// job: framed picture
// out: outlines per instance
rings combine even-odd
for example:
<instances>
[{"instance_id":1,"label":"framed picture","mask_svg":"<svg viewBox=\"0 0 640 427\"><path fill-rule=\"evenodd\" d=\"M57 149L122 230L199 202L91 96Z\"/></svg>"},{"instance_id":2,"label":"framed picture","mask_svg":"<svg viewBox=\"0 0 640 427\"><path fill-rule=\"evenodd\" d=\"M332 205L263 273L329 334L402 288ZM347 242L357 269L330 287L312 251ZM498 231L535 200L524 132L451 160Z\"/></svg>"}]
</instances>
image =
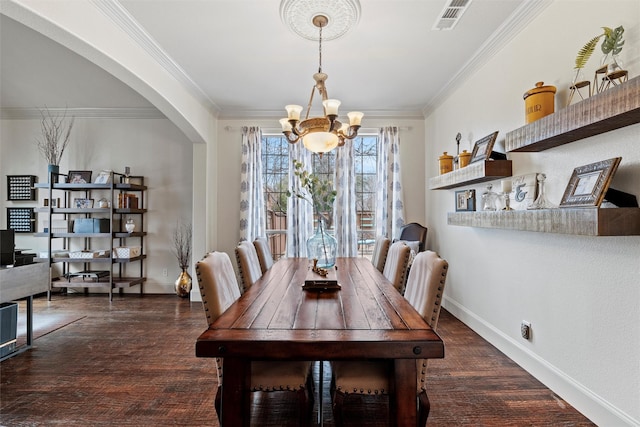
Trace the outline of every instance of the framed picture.
<instances>
[{"instance_id":1,"label":"framed picture","mask_svg":"<svg viewBox=\"0 0 640 427\"><path fill-rule=\"evenodd\" d=\"M529 205L534 202L537 196L537 173L528 174L512 177L512 191L510 194L510 205L513 210L526 210Z\"/></svg>"},{"instance_id":2,"label":"framed picture","mask_svg":"<svg viewBox=\"0 0 640 427\"><path fill-rule=\"evenodd\" d=\"M575 168L567 186L559 206L562 207L589 207L594 206L599 207L604 197L613 176L621 160L621 156Z\"/></svg>"},{"instance_id":3,"label":"framed picture","mask_svg":"<svg viewBox=\"0 0 640 427\"><path fill-rule=\"evenodd\" d=\"M455 191L455 208L456 212L475 211L476 198L475 197L475 190Z\"/></svg>"},{"instance_id":4,"label":"framed picture","mask_svg":"<svg viewBox=\"0 0 640 427\"><path fill-rule=\"evenodd\" d=\"M493 150L493 147L497 138L498 131L495 132L475 142L472 153L471 154L470 163L484 160L489 159Z\"/></svg>"},{"instance_id":5,"label":"framed picture","mask_svg":"<svg viewBox=\"0 0 640 427\"><path fill-rule=\"evenodd\" d=\"M69 171L67 178L67 183L78 184L86 184L91 182L92 171Z\"/></svg>"},{"instance_id":6,"label":"framed picture","mask_svg":"<svg viewBox=\"0 0 640 427\"><path fill-rule=\"evenodd\" d=\"M93 208L94 201L93 199L83 198L74 198L74 207L78 209L86 209Z\"/></svg>"},{"instance_id":7,"label":"framed picture","mask_svg":"<svg viewBox=\"0 0 640 427\"><path fill-rule=\"evenodd\" d=\"M93 183L98 184L107 184L111 182L111 175L112 175L110 170L102 170L98 175Z\"/></svg>"}]
</instances>

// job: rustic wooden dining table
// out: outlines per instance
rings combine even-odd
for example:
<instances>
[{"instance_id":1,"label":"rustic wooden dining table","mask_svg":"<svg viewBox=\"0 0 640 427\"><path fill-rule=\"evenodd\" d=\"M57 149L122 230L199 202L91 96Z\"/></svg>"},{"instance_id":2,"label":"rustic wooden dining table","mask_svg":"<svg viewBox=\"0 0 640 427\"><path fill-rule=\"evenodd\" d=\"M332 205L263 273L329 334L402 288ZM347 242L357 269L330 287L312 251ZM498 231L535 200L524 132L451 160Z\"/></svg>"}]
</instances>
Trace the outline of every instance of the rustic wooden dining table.
<instances>
[{"instance_id":1,"label":"rustic wooden dining table","mask_svg":"<svg viewBox=\"0 0 640 427\"><path fill-rule=\"evenodd\" d=\"M224 384L222 389L221 426L248 426L250 415L249 401L242 398L250 383L250 361L255 360L366 360L383 359L392 360L391 389L389 404L389 425L416 427L417 423L416 358L444 358L444 343L420 315L380 272L366 258L337 258L335 274L341 289L323 291L303 290L302 286L310 273L311 265L307 258L286 258L278 261L204 332L196 339L196 357L224 357Z\"/></svg>"}]
</instances>

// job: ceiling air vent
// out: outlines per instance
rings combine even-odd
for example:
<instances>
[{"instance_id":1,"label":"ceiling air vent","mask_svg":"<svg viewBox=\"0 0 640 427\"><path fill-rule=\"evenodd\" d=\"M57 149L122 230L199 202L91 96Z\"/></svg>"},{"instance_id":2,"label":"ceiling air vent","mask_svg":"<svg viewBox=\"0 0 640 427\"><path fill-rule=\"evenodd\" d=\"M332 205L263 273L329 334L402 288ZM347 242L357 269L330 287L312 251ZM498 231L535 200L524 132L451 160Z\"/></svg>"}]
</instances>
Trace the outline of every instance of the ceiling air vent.
<instances>
[{"instance_id":1,"label":"ceiling air vent","mask_svg":"<svg viewBox=\"0 0 640 427\"><path fill-rule=\"evenodd\" d=\"M472 0L450 0L445 6L439 16L431 30L452 30L460 19L470 4Z\"/></svg>"}]
</instances>

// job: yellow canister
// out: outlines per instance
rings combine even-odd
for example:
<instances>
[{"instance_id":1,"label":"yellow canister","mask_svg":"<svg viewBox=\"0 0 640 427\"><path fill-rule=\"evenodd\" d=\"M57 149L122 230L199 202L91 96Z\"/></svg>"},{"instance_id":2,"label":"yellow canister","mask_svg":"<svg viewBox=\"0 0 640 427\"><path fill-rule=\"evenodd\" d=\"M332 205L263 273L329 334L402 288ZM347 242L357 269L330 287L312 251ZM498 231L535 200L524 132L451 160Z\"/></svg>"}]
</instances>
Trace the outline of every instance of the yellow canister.
<instances>
[{"instance_id":1,"label":"yellow canister","mask_svg":"<svg viewBox=\"0 0 640 427\"><path fill-rule=\"evenodd\" d=\"M471 153L467 152L467 150L463 150L463 152L459 154L459 167L462 168L468 165L471 157Z\"/></svg>"},{"instance_id":2,"label":"yellow canister","mask_svg":"<svg viewBox=\"0 0 640 427\"><path fill-rule=\"evenodd\" d=\"M445 152L438 158L439 164L440 174L444 174L452 171L453 169L453 156L447 154L447 152Z\"/></svg>"},{"instance_id":3,"label":"yellow canister","mask_svg":"<svg viewBox=\"0 0 640 427\"><path fill-rule=\"evenodd\" d=\"M525 115L526 123L531 123L547 115L554 113L554 96L556 92L556 86L544 86L544 82L537 82L536 87L526 92L523 97L525 101Z\"/></svg>"}]
</instances>

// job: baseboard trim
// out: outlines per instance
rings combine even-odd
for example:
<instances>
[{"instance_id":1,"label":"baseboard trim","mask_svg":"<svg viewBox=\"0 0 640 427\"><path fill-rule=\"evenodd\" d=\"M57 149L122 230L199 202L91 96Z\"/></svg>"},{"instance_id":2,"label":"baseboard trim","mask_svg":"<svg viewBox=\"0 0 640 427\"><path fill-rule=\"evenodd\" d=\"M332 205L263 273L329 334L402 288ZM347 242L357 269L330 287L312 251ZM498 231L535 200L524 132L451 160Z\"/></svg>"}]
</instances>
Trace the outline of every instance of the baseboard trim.
<instances>
[{"instance_id":1,"label":"baseboard trim","mask_svg":"<svg viewBox=\"0 0 640 427\"><path fill-rule=\"evenodd\" d=\"M445 296L443 303L444 308L474 331L562 398L597 425L608 426L639 426L640 422L629 415L578 382L559 369L511 338L453 299Z\"/></svg>"}]
</instances>

